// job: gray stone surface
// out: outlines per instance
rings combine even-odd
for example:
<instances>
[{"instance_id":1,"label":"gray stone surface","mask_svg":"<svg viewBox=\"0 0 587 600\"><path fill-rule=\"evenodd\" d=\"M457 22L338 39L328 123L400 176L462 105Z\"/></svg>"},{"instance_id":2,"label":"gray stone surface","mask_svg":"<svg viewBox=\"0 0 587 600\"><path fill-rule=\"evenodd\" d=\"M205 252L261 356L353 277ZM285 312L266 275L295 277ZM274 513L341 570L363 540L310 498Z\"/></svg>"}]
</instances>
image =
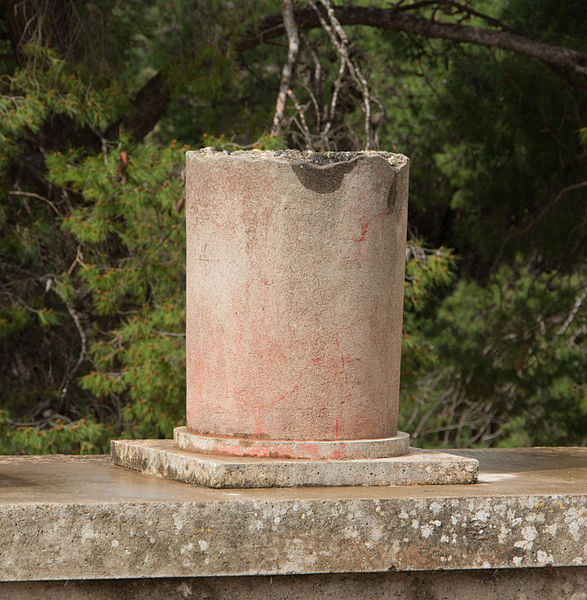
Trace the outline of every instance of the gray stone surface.
<instances>
[{"instance_id":1,"label":"gray stone surface","mask_svg":"<svg viewBox=\"0 0 587 600\"><path fill-rule=\"evenodd\" d=\"M193 484L215 488L257 488L323 486L358 486L468 484L476 482L478 474L478 460L444 453L410 448L408 455L389 458L345 460L317 460L238 457L209 455L184 451L174 446L173 440L117 440L111 442L112 462L117 465L146 473Z\"/></svg>"},{"instance_id":2,"label":"gray stone surface","mask_svg":"<svg viewBox=\"0 0 587 600\"><path fill-rule=\"evenodd\" d=\"M275 600L519 600L584 600L587 587L587 567L582 567L459 571L367 574L348 574L240 577L223 577L94 581L0 583L0 600L135 600L248 600L252 599Z\"/></svg>"},{"instance_id":3,"label":"gray stone surface","mask_svg":"<svg viewBox=\"0 0 587 600\"><path fill-rule=\"evenodd\" d=\"M587 534L587 448L565 449L485 450L458 451L480 461L481 473L478 485L252 489L227 490L197 487L149 476L112 466L107 457L0 457L0 580L5 581L309 574L320 573L490 569L536 567L568 567L585 565Z\"/></svg>"}]
</instances>

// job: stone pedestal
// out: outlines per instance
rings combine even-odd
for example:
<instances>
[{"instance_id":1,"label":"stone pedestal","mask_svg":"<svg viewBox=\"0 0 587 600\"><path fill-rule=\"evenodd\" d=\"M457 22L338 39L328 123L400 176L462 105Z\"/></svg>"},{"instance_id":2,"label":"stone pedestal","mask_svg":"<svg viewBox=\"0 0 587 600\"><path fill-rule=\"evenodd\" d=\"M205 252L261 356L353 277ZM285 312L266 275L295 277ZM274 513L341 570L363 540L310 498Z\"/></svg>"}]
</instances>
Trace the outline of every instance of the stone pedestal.
<instances>
[{"instance_id":1,"label":"stone pedestal","mask_svg":"<svg viewBox=\"0 0 587 600\"><path fill-rule=\"evenodd\" d=\"M437 454L410 453L408 435L398 431L398 406L408 189L408 158L384 152L328 153L281 151L224 153L204 150L187 153L186 179L187 261L187 427L175 430L174 445L113 442L113 460L118 464L161 474L204 485L244 487L292 485L373 485L476 481L477 461L465 459L446 477L447 458Z\"/></svg>"}]
</instances>

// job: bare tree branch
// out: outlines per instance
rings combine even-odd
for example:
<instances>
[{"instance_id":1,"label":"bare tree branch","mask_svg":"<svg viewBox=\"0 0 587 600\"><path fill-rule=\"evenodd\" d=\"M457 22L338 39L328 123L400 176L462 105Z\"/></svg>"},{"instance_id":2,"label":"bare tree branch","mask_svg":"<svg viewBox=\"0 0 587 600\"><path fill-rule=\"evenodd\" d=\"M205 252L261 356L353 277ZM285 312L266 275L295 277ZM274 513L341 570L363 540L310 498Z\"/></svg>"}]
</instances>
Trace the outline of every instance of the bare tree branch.
<instances>
[{"instance_id":1,"label":"bare tree branch","mask_svg":"<svg viewBox=\"0 0 587 600\"><path fill-rule=\"evenodd\" d=\"M300 105L293 91L290 88L287 93L294 105L299 116L300 122L300 128L304 136L304 142L306 146L306 149L312 149L312 142L310 130L307 124L305 117L305 112L307 107Z\"/></svg>"},{"instance_id":2,"label":"bare tree branch","mask_svg":"<svg viewBox=\"0 0 587 600\"><path fill-rule=\"evenodd\" d=\"M362 95L363 103L365 139L365 149L372 149L371 122L371 97L367 81L356 64L351 59L349 55L349 40L341 24L337 18L334 9L329 0L319 0L328 18L328 23L322 16L318 7L313 0L309 0L320 21L322 27L328 35L341 60L341 65L338 76L335 82L331 105L330 118L327 127L331 125L334 115L337 97L344 74L347 70L355 85Z\"/></svg>"},{"instance_id":3,"label":"bare tree branch","mask_svg":"<svg viewBox=\"0 0 587 600\"><path fill-rule=\"evenodd\" d=\"M299 50L299 37L296 23L294 15L293 0L284 0L283 5L283 21L288 39L288 55L287 60L283 65L281 81L271 131L271 136L276 137L280 134L282 121L284 116L288 92L291 87L291 83Z\"/></svg>"},{"instance_id":4,"label":"bare tree branch","mask_svg":"<svg viewBox=\"0 0 587 600\"><path fill-rule=\"evenodd\" d=\"M340 6L333 9L336 17L341 25L365 25L384 30L404 32L434 38L446 39L462 43L470 43L482 46L499 48L531 57L559 67L569 68L583 75L587 75L587 54L567 48L551 45L524 37L510 32L497 29L488 29L441 21L433 21L420 16L409 14L397 7L384 8L357 6ZM240 52L254 47L270 39L282 36L285 32L281 15L271 15L266 17L259 28L242 38L235 48ZM321 26L319 19L313 9L299 9L294 14L299 30L307 30Z\"/></svg>"},{"instance_id":5,"label":"bare tree branch","mask_svg":"<svg viewBox=\"0 0 587 600\"><path fill-rule=\"evenodd\" d=\"M75 374L83 363L87 358L87 337L81 323L78 313L73 308L69 302L65 302L68 311L75 325L79 335L81 344L80 353L76 362L72 369L71 369L64 374L58 393L61 408L68 392L69 386Z\"/></svg>"},{"instance_id":6,"label":"bare tree branch","mask_svg":"<svg viewBox=\"0 0 587 600\"><path fill-rule=\"evenodd\" d=\"M31 192L26 192L18 190L11 190L7 193L11 195L36 198L44 202L50 206L56 214L60 215L61 214L53 202L47 198L38 194Z\"/></svg>"},{"instance_id":7,"label":"bare tree branch","mask_svg":"<svg viewBox=\"0 0 587 600\"><path fill-rule=\"evenodd\" d=\"M557 335L563 335L566 331L574 319L578 312L582 304L587 296L587 285L580 295L577 296L570 311L561 328L557 331Z\"/></svg>"}]
</instances>

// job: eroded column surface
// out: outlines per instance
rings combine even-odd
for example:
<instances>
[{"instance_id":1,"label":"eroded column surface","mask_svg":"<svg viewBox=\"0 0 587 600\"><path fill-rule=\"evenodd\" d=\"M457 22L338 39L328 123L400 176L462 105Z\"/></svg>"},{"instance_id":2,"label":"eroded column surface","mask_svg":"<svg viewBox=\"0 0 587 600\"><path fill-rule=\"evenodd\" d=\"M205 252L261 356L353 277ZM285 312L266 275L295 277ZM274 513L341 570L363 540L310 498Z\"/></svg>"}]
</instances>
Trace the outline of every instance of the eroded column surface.
<instances>
[{"instance_id":1,"label":"eroded column surface","mask_svg":"<svg viewBox=\"0 0 587 600\"><path fill-rule=\"evenodd\" d=\"M397 425L408 184L408 158L383 152L325 153L282 151L221 153L205 150L187 153L187 431L205 436L269 440L338 442L396 437ZM288 455L302 456L299 443ZM213 451L239 452L218 446Z\"/></svg>"}]
</instances>

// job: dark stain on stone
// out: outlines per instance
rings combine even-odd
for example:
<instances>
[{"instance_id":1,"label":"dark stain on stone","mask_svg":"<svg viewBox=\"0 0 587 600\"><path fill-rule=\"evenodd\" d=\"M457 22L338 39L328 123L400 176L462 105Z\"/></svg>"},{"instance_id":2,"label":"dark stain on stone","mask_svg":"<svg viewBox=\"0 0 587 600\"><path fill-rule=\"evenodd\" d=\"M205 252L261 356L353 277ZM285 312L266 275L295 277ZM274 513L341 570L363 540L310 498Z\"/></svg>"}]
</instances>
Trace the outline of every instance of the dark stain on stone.
<instances>
[{"instance_id":1,"label":"dark stain on stone","mask_svg":"<svg viewBox=\"0 0 587 600\"><path fill-rule=\"evenodd\" d=\"M37 484L28 480L21 478L2 474L0 477L0 487L24 487L35 486L39 484Z\"/></svg>"},{"instance_id":2,"label":"dark stain on stone","mask_svg":"<svg viewBox=\"0 0 587 600\"><path fill-rule=\"evenodd\" d=\"M291 165L292 170L305 188L321 194L330 193L334 192L339 189L346 174L351 172L356 166L358 158L353 160L324 165L302 162Z\"/></svg>"}]
</instances>

